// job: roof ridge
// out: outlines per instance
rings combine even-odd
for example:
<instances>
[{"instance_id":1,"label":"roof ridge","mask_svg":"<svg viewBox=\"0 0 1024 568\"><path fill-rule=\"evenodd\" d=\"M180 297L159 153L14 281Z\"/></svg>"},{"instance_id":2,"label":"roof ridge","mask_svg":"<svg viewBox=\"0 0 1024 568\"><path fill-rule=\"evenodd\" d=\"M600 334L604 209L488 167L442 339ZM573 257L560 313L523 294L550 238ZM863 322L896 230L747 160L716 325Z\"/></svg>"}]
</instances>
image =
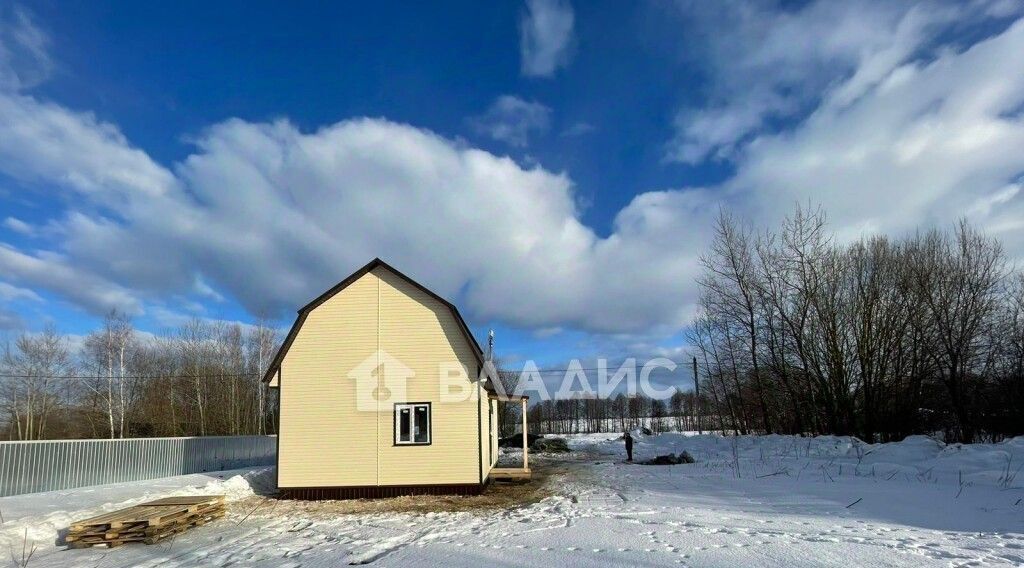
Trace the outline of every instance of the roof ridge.
<instances>
[{"instance_id":1,"label":"roof ridge","mask_svg":"<svg viewBox=\"0 0 1024 568\"><path fill-rule=\"evenodd\" d=\"M482 349L456 306L452 303L434 292L378 257L369 262L298 310L298 315L289 332L264 375L263 382L270 382L272 377L279 369L297 334L309 313L339 293L367 273L378 267L383 267L440 302L453 313L460 330L467 339L479 363L483 366L484 359Z\"/></svg>"}]
</instances>

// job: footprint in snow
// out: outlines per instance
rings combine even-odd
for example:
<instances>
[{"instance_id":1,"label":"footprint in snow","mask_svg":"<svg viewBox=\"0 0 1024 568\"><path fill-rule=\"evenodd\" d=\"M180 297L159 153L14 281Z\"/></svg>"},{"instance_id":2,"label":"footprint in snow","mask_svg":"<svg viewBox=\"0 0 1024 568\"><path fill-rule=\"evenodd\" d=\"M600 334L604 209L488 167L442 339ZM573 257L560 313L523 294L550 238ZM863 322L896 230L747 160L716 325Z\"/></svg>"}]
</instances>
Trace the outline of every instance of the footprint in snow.
<instances>
[{"instance_id":1,"label":"footprint in snow","mask_svg":"<svg viewBox=\"0 0 1024 568\"><path fill-rule=\"evenodd\" d=\"M1001 542L996 545L1003 548L1016 549L1020 549L1024 548L1022 545L1013 543L1007 543Z\"/></svg>"}]
</instances>

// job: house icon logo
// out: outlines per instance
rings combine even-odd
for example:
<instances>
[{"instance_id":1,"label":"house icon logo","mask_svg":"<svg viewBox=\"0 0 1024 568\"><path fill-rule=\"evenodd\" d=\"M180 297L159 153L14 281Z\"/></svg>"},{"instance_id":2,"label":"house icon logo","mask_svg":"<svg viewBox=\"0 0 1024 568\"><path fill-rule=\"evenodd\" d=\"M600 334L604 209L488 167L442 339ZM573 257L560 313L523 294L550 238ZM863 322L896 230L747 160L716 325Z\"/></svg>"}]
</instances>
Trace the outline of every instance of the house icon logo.
<instances>
[{"instance_id":1,"label":"house icon logo","mask_svg":"<svg viewBox=\"0 0 1024 568\"><path fill-rule=\"evenodd\" d=\"M415 375L414 371L404 364L397 358L382 350L377 350L349 372L348 377L356 382L356 410L361 411L390 411L395 403L407 402L406 387L408 380Z\"/></svg>"}]
</instances>

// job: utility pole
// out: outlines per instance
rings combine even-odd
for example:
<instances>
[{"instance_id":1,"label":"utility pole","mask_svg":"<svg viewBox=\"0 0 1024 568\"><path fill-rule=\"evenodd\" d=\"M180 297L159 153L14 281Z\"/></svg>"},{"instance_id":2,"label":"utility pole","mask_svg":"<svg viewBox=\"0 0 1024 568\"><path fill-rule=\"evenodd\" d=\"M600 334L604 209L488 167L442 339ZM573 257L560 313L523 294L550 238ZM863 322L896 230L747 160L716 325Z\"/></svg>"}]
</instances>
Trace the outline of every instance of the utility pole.
<instances>
[{"instance_id":1,"label":"utility pole","mask_svg":"<svg viewBox=\"0 0 1024 568\"><path fill-rule=\"evenodd\" d=\"M697 362L697 357L693 356L692 360L694 381L695 395L694 403L696 415L698 434L702 434L702 427L700 402L699 381Z\"/></svg>"}]
</instances>

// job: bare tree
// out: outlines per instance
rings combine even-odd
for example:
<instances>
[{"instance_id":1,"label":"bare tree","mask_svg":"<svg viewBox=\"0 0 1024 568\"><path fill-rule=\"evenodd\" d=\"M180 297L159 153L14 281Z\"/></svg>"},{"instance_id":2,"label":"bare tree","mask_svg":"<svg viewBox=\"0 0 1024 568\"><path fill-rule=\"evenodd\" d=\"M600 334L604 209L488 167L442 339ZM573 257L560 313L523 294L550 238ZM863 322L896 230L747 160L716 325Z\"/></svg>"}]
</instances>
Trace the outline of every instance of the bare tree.
<instances>
[{"instance_id":1,"label":"bare tree","mask_svg":"<svg viewBox=\"0 0 1024 568\"><path fill-rule=\"evenodd\" d=\"M753 255L752 231L742 227L734 217L723 211L719 215L709 253L701 257L701 262L707 273L700 280L701 285L712 293L706 296L705 305L716 312L726 325L726 329L734 328L738 331L730 336L743 346L743 362L749 362L764 431L772 431L771 420L764 386L760 370L758 336L761 314L757 293L759 286ZM738 360L739 352L731 352L732 357Z\"/></svg>"},{"instance_id":2,"label":"bare tree","mask_svg":"<svg viewBox=\"0 0 1024 568\"><path fill-rule=\"evenodd\" d=\"M948 438L963 441L1020 433L1024 423L1008 403L1024 399L1024 315L1024 285L1018 272L1009 280L1000 244L961 221L950 231L933 230L901 241L878 236L847 244L830 243L824 234L825 216L820 210L798 208L778 232L766 231L751 245L751 232L727 214L721 215L709 253L703 257L705 272L699 279L701 314L688 334L704 367L702 386L724 430L727 416L741 432L754 415L766 431L857 434L871 441L945 428Z\"/></svg>"},{"instance_id":3,"label":"bare tree","mask_svg":"<svg viewBox=\"0 0 1024 568\"><path fill-rule=\"evenodd\" d=\"M199 436L206 435L206 425L208 396L208 381L204 378L213 367L211 363L212 340L214 335L210 325L196 318L179 328L176 343L182 374L190 380L192 387L192 400L196 413L195 431Z\"/></svg>"},{"instance_id":4,"label":"bare tree","mask_svg":"<svg viewBox=\"0 0 1024 568\"><path fill-rule=\"evenodd\" d=\"M261 317L257 321L248 337L248 370L251 375L252 387L255 391L257 400L254 410L254 420L256 424L256 433L261 434L265 433L267 409L266 387L262 381L263 376L269 366L277 346L277 333L272 327L268 326L266 320Z\"/></svg>"},{"instance_id":5,"label":"bare tree","mask_svg":"<svg viewBox=\"0 0 1024 568\"><path fill-rule=\"evenodd\" d=\"M972 375L982 370L978 366L984 361L991 328L1000 302L1000 284L1005 275L1005 265L1001 245L961 221L952 236L933 230L916 240L912 249L914 261L911 266L917 286L916 291L923 300L925 323L933 329L938 348L930 352L941 371L955 418L954 435L959 441L973 441L975 433L971 382Z\"/></svg>"},{"instance_id":6,"label":"bare tree","mask_svg":"<svg viewBox=\"0 0 1024 568\"><path fill-rule=\"evenodd\" d=\"M6 377L3 400L17 439L24 440L42 439L46 437L48 420L58 403L59 394L57 387L60 379L74 372L66 338L60 335L53 326L48 326L39 334L24 333L18 336L13 346L9 343L5 346L1 366Z\"/></svg>"},{"instance_id":7,"label":"bare tree","mask_svg":"<svg viewBox=\"0 0 1024 568\"><path fill-rule=\"evenodd\" d=\"M85 383L95 395L100 396L105 405L110 438L125 437L125 422L128 406L128 388L126 376L126 363L131 356L136 344L136 334L129 317L114 310L104 318L102 329L89 334L84 342L82 355L87 369L103 379L94 379Z\"/></svg>"}]
</instances>

